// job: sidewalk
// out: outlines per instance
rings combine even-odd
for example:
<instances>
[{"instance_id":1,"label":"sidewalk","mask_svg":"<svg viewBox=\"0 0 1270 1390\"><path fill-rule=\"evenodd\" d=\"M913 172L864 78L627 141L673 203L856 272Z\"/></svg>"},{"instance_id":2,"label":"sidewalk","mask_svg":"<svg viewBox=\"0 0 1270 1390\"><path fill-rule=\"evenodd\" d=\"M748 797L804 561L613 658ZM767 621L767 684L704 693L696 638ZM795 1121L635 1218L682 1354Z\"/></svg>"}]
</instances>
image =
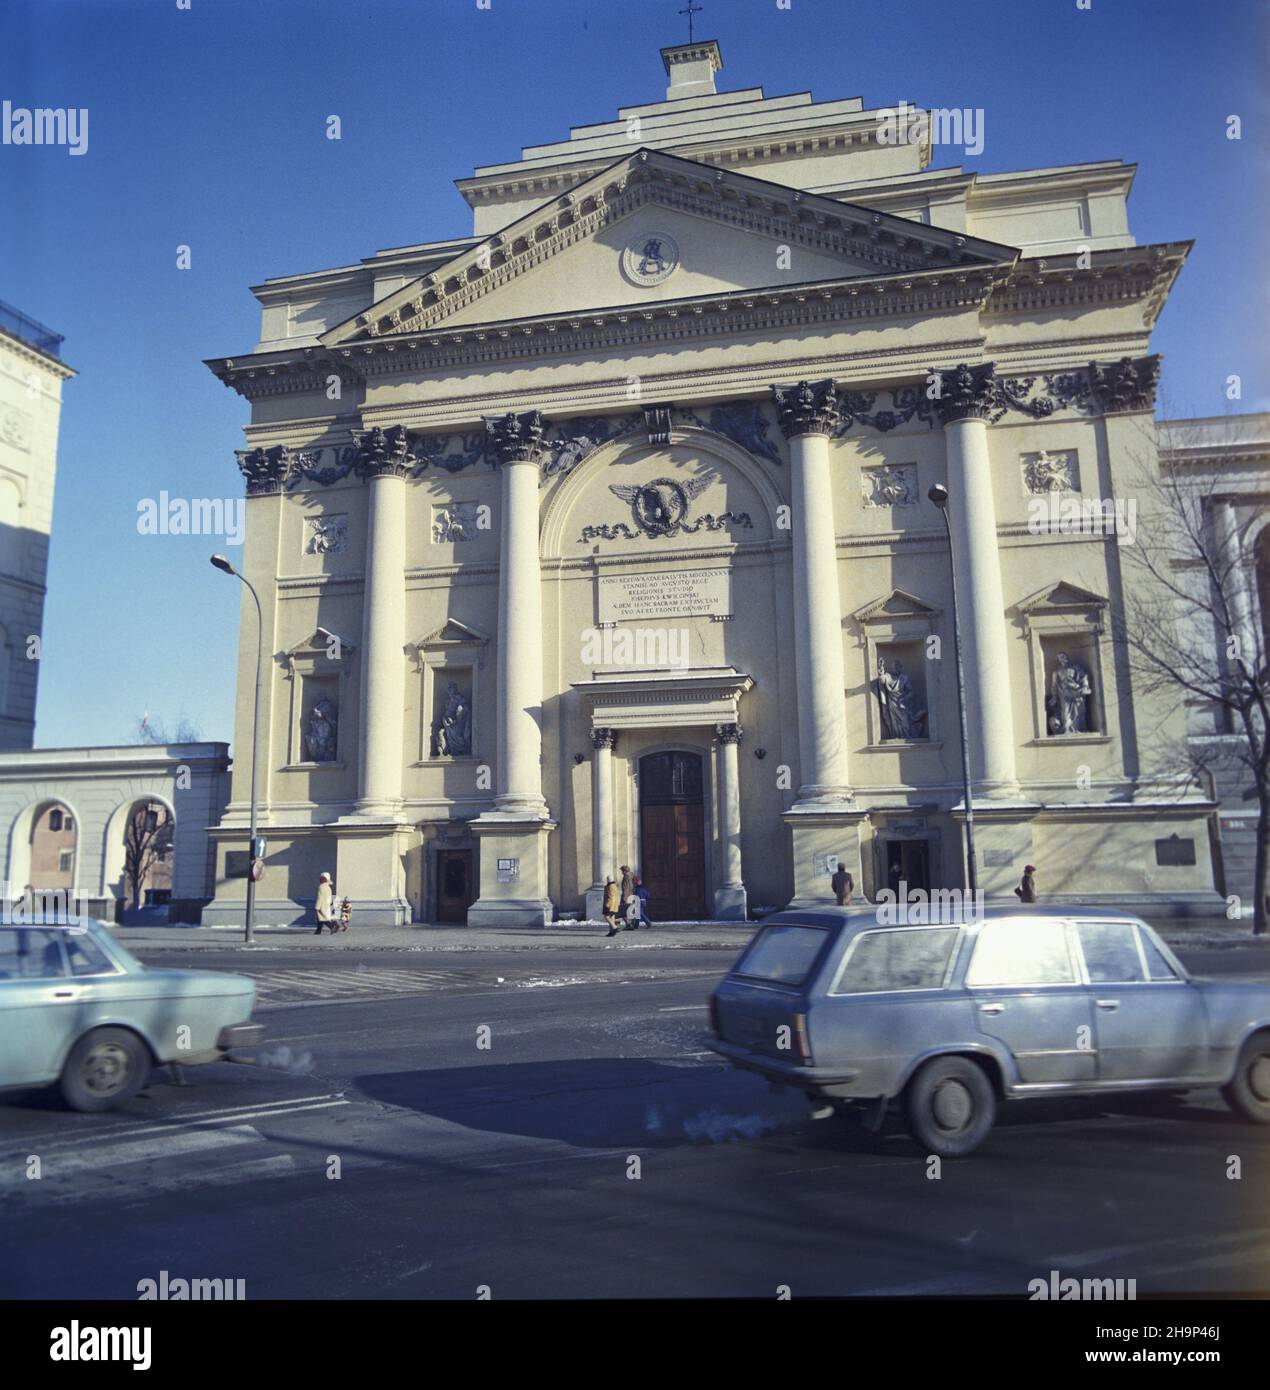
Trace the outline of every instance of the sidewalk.
<instances>
[{"instance_id":1,"label":"sidewalk","mask_svg":"<svg viewBox=\"0 0 1270 1390\"><path fill-rule=\"evenodd\" d=\"M348 932L317 937L313 926L267 926L255 928L255 950L332 950L433 952L620 948L625 949L713 949L738 953L754 933L755 923L660 923L653 928L622 932L610 939L603 923L556 924L546 928L482 928L417 924L399 927L351 928ZM148 952L159 950L245 950L241 928L179 926L111 927L114 936L128 948Z\"/></svg>"},{"instance_id":2,"label":"sidewalk","mask_svg":"<svg viewBox=\"0 0 1270 1390\"><path fill-rule=\"evenodd\" d=\"M757 929L758 923L718 922L673 922L609 938L603 923L558 923L546 928L484 928L414 924L400 927L352 928L350 932L316 937L313 926L263 926L255 928L255 950L335 950L420 952L495 951L570 949L708 949L738 953ZM167 949L224 951L245 949L241 927L166 926L112 927L113 934L127 947L149 952ZM1172 947L1233 948L1259 947L1270 951L1270 936L1253 937L1250 920L1226 923L1208 917L1191 920L1172 918L1151 923Z\"/></svg>"}]
</instances>

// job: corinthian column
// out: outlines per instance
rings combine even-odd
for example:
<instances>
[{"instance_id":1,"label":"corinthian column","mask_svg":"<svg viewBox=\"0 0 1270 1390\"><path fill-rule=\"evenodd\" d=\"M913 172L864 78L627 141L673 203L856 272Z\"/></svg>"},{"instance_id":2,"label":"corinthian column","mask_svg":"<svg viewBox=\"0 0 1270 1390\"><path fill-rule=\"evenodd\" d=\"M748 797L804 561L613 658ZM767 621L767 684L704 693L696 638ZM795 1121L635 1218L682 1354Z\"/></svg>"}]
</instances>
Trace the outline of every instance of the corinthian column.
<instances>
[{"instance_id":1,"label":"corinthian column","mask_svg":"<svg viewBox=\"0 0 1270 1390\"><path fill-rule=\"evenodd\" d=\"M798 708L800 782L796 806L837 805L849 800L845 706L845 674L841 634L842 606L839 589L828 440L838 420L837 400L831 380L785 388L773 386L780 424L790 446L793 514L794 622Z\"/></svg>"},{"instance_id":2,"label":"corinthian column","mask_svg":"<svg viewBox=\"0 0 1270 1390\"><path fill-rule=\"evenodd\" d=\"M994 364L964 365L940 373L940 395L934 404L944 427L949 497L948 512L960 610L960 632L967 682L967 725L972 777L987 796L1009 796L1017 794L1011 684L994 499L987 436L988 419L997 407Z\"/></svg>"},{"instance_id":3,"label":"corinthian column","mask_svg":"<svg viewBox=\"0 0 1270 1390\"><path fill-rule=\"evenodd\" d=\"M381 817L394 815L401 809L403 748L403 686L405 522L406 506L404 479L411 463L407 432L398 425L387 430L375 428L359 437L358 471L369 480L369 496L363 610L364 651L361 672L361 748L356 809L357 815Z\"/></svg>"},{"instance_id":4,"label":"corinthian column","mask_svg":"<svg viewBox=\"0 0 1270 1390\"><path fill-rule=\"evenodd\" d=\"M497 740L496 805L498 811L531 818L546 818L541 775L542 615L539 551L539 462L544 422L539 411L487 422L492 447L502 474L502 496L498 636L499 679Z\"/></svg>"},{"instance_id":5,"label":"corinthian column","mask_svg":"<svg viewBox=\"0 0 1270 1390\"><path fill-rule=\"evenodd\" d=\"M602 891L608 877L614 873L614 818L612 753L617 733L611 728L594 728L591 733L593 748L593 887Z\"/></svg>"}]
</instances>

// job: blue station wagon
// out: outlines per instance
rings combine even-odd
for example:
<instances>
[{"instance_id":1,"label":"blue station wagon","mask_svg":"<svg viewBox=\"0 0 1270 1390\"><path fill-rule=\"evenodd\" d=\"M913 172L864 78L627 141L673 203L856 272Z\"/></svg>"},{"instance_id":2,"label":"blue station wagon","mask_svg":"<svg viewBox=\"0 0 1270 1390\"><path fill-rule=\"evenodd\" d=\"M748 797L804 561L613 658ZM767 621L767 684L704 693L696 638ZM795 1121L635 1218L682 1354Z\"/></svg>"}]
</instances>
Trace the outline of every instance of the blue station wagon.
<instances>
[{"instance_id":1,"label":"blue station wagon","mask_svg":"<svg viewBox=\"0 0 1270 1390\"><path fill-rule=\"evenodd\" d=\"M89 921L73 926L39 923L20 925L0 924L0 1089L24 1089L56 1084L68 1106L81 1111L101 1111L124 1102L142 1088L154 1065L202 1063L224 1057L230 1048L258 1043L264 1026L250 1023L256 985L250 978L230 973L145 967L119 944L103 923Z\"/></svg>"},{"instance_id":2,"label":"blue station wagon","mask_svg":"<svg viewBox=\"0 0 1270 1390\"><path fill-rule=\"evenodd\" d=\"M1063 1094L1218 1087L1231 1108L1251 1122L1270 1123L1270 985L1194 979L1147 924L1130 915L1028 907L994 908L934 925L885 926L875 908L819 908L781 913L767 919L711 998L712 1048L735 1066L805 1092L823 1109L868 1104L875 1129L892 1103L901 1104L912 1136L928 1152L948 1157L968 1154L988 1136L998 1101Z\"/></svg>"}]
</instances>

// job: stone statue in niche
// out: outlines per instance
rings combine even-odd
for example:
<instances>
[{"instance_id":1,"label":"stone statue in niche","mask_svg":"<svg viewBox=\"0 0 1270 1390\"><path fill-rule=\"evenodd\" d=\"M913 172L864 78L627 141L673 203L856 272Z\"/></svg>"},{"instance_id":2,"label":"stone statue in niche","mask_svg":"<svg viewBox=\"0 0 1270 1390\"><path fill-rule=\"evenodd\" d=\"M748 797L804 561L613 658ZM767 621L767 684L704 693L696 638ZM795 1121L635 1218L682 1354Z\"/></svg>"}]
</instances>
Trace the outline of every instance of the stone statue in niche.
<instances>
[{"instance_id":1,"label":"stone statue in niche","mask_svg":"<svg viewBox=\"0 0 1270 1390\"><path fill-rule=\"evenodd\" d=\"M304 750L307 761L318 763L335 761L336 753L338 718L335 707L329 698L322 697L313 705L304 737Z\"/></svg>"},{"instance_id":2,"label":"stone statue in niche","mask_svg":"<svg viewBox=\"0 0 1270 1390\"><path fill-rule=\"evenodd\" d=\"M919 709L910 679L897 658L888 672L884 657L879 657L876 684L881 713L883 740L909 740L925 737L926 711Z\"/></svg>"},{"instance_id":3,"label":"stone statue in niche","mask_svg":"<svg viewBox=\"0 0 1270 1390\"><path fill-rule=\"evenodd\" d=\"M447 686L446 702L441 718L434 726L433 747L432 752L434 757L462 757L471 755L471 713L469 697L461 691L454 681L450 681Z\"/></svg>"},{"instance_id":4,"label":"stone statue in niche","mask_svg":"<svg viewBox=\"0 0 1270 1390\"><path fill-rule=\"evenodd\" d=\"M1050 688L1047 700L1047 730L1051 736L1091 732L1090 707L1092 685L1089 671L1069 657L1066 652L1059 652L1050 679Z\"/></svg>"}]
</instances>

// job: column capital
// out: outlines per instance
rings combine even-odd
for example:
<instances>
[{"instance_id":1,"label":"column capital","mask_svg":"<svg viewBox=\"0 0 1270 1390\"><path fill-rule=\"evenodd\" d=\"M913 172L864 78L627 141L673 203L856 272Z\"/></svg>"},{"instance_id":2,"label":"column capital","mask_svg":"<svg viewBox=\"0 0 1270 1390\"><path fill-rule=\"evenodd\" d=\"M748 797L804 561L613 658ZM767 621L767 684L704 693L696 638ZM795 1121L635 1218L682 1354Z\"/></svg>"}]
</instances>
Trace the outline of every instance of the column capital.
<instances>
[{"instance_id":1,"label":"column capital","mask_svg":"<svg viewBox=\"0 0 1270 1390\"><path fill-rule=\"evenodd\" d=\"M989 362L973 366L963 363L950 370L940 370L931 374L939 376L940 394L933 403L941 425L967 419L986 419L1000 409L994 363Z\"/></svg>"},{"instance_id":2,"label":"column capital","mask_svg":"<svg viewBox=\"0 0 1270 1390\"><path fill-rule=\"evenodd\" d=\"M780 425L786 440L802 435L830 435L838 424L840 417L837 397L832 379L813 383L802 381L793 386L771 386Z\"/></svg>"},{"instance_id":3,"label":"column capital","mask_svg":"<svg viewBox=\"0 0 1270 1390\"><path fill-rule=\"evenodd\" d=\"M715 735L721 744L739 744L743 737L743 727L738 723L720 723L715 726Z\"/></svg>"},{"instance_id":4,"label":"column capital","mask_svg":"<svg viewBox=\"0 0 1270 1390\"><path fill-rule=\"evenodd\" d=\"M379 477L405 477L414 462L410 450L408 433L404 426L397 425L384 429L376 427L353 437L358 453L353 467L359 476L368 479Z\"/></svg>"},{"instance_id":5,"label":"column capital","mask_svg":"<svg viewBox=\"0 0 1270 1390\"><path fill-rule=\"evenodd\" d=\"M542 442L547 423L539 410L520 413L510 412L500 417L488 417L485 422L487 438L496 463L503 464L518 462L539 463L542 452Z\"/></svg>"},{"instance_id":6,"label":"column capital","mask_svg":"<svg viewBox=\"0 0 1270 1390\"><path fill-rule=\"evenodd\" d=\"M617 734L615 728L593 728L590 735L594 750L608 749L612 750L615 746Z\"/></svg>"},{"instance_id":7,"label":"column capital","mask_svg":"<svg viewBox=\"0 0 1270 1390\"><path fill-rule=\"evenodd\" d=\"M1157 354L1134 359L1126 356L1104 367L1096 362L1090 364L1090 384L1093 395L1104 414L1154 410L1161 363L1161 357Z\"/></svg>"},{"instance_id":8,"label":"column capital","mask_svg":"<svg viewBox=\"0 0 1270 1390\"><path fill-rule=\"evenodd\" d=\"M292 463L289 449L286 445L235 451L239 469L246 481L246 493L248 497L281 493L291 471Z\"/></svg>"}]
</instances>

